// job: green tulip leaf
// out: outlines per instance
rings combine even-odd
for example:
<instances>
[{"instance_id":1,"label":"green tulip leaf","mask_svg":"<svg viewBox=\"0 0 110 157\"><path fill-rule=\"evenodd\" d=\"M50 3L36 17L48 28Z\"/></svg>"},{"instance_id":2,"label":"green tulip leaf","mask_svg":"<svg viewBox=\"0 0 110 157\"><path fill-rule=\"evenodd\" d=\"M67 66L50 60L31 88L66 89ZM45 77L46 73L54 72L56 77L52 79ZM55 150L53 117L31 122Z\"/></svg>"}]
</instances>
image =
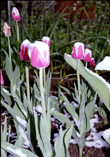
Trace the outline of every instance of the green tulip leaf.
<instances>
[{"instance_id":1,"label":"green tulip leaf","mask_svg":"<svg viewBox=\"0 0 110 157\"><path fill-rule=\"evenodd\" d=\"M1 142L1 148L6 151L17 157L32 157L30 156L35 157L39 157L30 151L19 147L14 145L7 142Z\"/></svg>"}]
</instances>

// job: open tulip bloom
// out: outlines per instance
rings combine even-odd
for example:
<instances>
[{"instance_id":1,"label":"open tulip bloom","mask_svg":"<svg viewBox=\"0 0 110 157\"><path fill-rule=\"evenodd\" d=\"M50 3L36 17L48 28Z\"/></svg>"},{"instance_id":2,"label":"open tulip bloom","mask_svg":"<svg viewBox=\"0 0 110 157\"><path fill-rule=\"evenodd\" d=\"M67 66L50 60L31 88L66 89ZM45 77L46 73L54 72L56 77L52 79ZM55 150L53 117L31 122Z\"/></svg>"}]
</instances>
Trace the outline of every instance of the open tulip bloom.
<instances>
[{"instance_id":1,"label":"open tulip bloom","mask_svg":"<svg viewBox=\"0 0 110 157\"><path fill-rule=\"evenodd\" d=\"M46 43L50 48L50 38L46 36L45 35L42 39L42 42Z\"/></svg>"},{"instance_id":2,"label":"open tulip bloom","mask_svg":"<svg viewBox=\"0 0 110 157\"><path fill-rule=\"evenodd\" d=\"M30 41L26 39L26 40L23 41L21 47L20 56L21 60L27 61L30 60L28 53L28 51L30 47L31 42Z\"/></svg>"},{"instance_id":3,"label":"open tulip bloom","mask_svg":"<svg viewBox=\"0 0 110 157\"><path fill-rule=\"evenodd\" d=\"M91 50L87 49L85 49L85 55L83 60L86 62L90 62L92 57L92 53Z\"/></svg>"},{"instance_id":4,"label":"open tulip bloom","mask_svg":"<svg viewBox=\"0 0 110 157\"><path fill-rule=\"evenodd\" d=\"M40 41L36 41L36 42L30 45L30 50L29 54L31 62L31 65L39 69L42 68L48 67L50 63L50 51L48 45L45 43Z\"/></svg>"},{"instance_id":5,"label":"open tulip bloom","mask_svg":"<svg viewBox=\"0 0 110 157\"><path fill-rule=\"evenodd\" d=\"M73 49L72 50L72 58L81 60L84 59L84 55L85 51L84 48L85 50L84 44L80 42L76 42L74 45Z\"/></svg>"}]
</instances>

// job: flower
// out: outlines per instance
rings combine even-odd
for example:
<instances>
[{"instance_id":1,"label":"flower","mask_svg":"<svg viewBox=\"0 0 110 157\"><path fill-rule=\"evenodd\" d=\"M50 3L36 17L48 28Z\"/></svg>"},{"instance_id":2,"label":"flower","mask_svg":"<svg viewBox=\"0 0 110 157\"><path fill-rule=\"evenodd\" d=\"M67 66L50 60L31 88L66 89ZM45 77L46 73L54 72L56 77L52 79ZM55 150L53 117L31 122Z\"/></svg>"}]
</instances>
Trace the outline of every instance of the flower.
<instances>
[{"instance_id":1,"label":"flower","mask_svg":"<svg viewBox=\"0 0 110 157\"><path fill-rule=\"evenodd\" d=\"M11 35L10 29L9 25L5 22L3 27L3 31L5 35L6 37L7 35L7 37Z\"/></svg>"},{"instance_id":2,"label":"flower","mask_svg":"<svg viewBox=\"0 0 110 157\"><path fill-rule=\"evenodd\" d=\"M38 41L34 42L32 45L31 43L29 54L31 61L31 65L39 69L42 68L48 67L50 63L50 53L49 46L45 43L41 41Z\"/></svg>"},{"instance_id":3,"label":"flower","mask_svg":"<svg viewBox=\"0 0 110 157\"><path fill-rule=\"evenodd\" d=\"M83 43L79 42L76 42L74 45L73 49L72 50L72 58L82 60L80 59L84 59L85 48Z\"/></svg>"},{"instance_id":4,"label":"flower","mask_svg":"<svg viewBox=\"0 0 110 157\"><path fill-rule=\"evenodd\" d=\"M27 39L23 41L21 47L20 56L21 60L28 61L26 60L30 60L28 53L30 46L31 42Z\"/></svg>"},{"instance_id":5,"label":"flower","mask_svg":"<svg viewBox=\"0 0 110 157\"><path fill-rule=\"evenodd\" d=\"M96 59L92 58L89 64L90 67L95 67L95 60Z\"/></svg>"},{"instance_id":6,"label":"flower","mask_svg":"<svg viewBox=\"0 0 110 157\"><path fill-rule=\"evenodd\" d=\"M83 60L86 62L90 62L92 57L92 51L88 49L85 49L85 55Z\"/></svg>"},{"instance_id":7,"label":"flower","mask_svg":"<svg viewBox=\"0 0 110 157\"><path fill-rule=\"evenodd\" d=\"M2 76L2 71L0 71L0 84L3 85L4 83L3 74Z\"/></svg>"},{"instance_id":8,"label":"flower","mask_svg":"<svg viewBox=\"0 0 110 157\"><path fill-rule=\"evenodd\" d=\"M17 8L15 7L13 7L12 12L12 17L14 21L20 21L21 19L20 14Z\"/></svg>"},{"instance_id":9,"label":"flower","mask_svg":"<svg viewBox=\"0 0 110 157\"><path fill-rule=\"evenodd\" d=\"M45 35L42 39L42 42L46 43L50 48L50 38L46 36Z\"/></svg>"}]
</instances>

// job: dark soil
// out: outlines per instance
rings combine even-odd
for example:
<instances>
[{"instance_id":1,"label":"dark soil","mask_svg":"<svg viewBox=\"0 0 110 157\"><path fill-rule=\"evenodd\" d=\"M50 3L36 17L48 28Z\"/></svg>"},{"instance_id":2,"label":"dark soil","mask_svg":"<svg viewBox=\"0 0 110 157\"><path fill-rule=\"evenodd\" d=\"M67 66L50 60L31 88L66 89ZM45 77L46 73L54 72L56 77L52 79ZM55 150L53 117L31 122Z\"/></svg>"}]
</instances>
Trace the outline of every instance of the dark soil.
<instances>
[{"instance_id":1,"label":"dark soil","mask_svg":"<svg viewBox=\"0 0 110 157\"><path fill-rule=\"evenodd\" d=\"M83 155L81 156L86 157L110 157L110 149L100 148L90 147L84 146L83 151ZM69 149L70 157L79 157L78 151L79 153L78 149L78 145L70 143L69 147L68 151Z\"/></svg>"}]
</instances>

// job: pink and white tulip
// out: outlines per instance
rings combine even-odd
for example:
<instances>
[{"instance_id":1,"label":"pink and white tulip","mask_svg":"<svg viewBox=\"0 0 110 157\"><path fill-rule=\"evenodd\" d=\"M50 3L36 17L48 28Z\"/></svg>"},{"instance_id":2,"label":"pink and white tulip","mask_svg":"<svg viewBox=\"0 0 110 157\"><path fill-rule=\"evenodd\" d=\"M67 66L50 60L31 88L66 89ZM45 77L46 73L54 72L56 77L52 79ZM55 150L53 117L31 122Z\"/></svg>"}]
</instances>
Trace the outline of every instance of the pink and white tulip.
<instances>
[{"instance_id":1,"label":"pink and white tulip","mask_svg":"<svg viewBox=\"0 0 110 157\"><path fill-rule=\"evenodd\" d=\"M30 41L26 39L26 40L23 41L21 47L20 56L21 60L28 61L26 60L30 60L28 53L31 43Z\"/></svg>"},{"instance_id":2,"label":"pink and white tulip","mask_svg":"<svg viewBox=\"0 0 110 157\"><path fill-rule=\"evenodd\" d=\"M0 84L3 85L4 83L3 74L2 76L2 71L0 71Z\"/></svg>"},{"instance_id":3,"label":"pink and white tulip","mask_svg":"<svg viewBox=\"0 0 110 157\"><path fill-rule=\"evenodd\" d=\"M88 49L85 49L85 55L83 60L86 62L90 62L92 58L92 51Z\"/></svg>"},{"instance_id":4,"label":"pink and white tulip","mask_svg":"<svg viewBox=\"0 0 110 157\"><path fill-rule=\"evenodd\" d=\"M96 59L92 58L89 64L89 66L93 68L94 66L95 68L95 60Z\"/></svg>"},{"instance_id":5,"label":"pink and white tulip","mask_svg":"<svg viewBox=\"0 0 110 157\"><path fill-rule=\"evenodd\" d=\"M11 35L10 29L9 25L5 22L3 27L3 31L5 35L6 37L7 35L7 37Z\"/></svg>"},{"instance_id":6,"label":"pink and white tulip","mask_svg":"<svg viewBox=\"0 0 110 157\"><path fill-rule=\"evenodd\" d=\"M35 43L31 44L29 54L31 62L31 65L39 69L42 68L48 67L50 63L50 53L49 46L45 43L41 41L36 41Z\"/></svg>"},{"instance_id":7,"label":"pink and white tulip","mask_svg":"<svg viewBox=\"0 0 110 157\"><path fill-rule=\"evenodd\" d=\"M17 8L15 7L13 7L12 12L12 17L14 21L20 21L21 19L20 14Z\"/></svg>"},{"instance_id":8,"label":"pink and white tulip","mask_svg":"<svg viewBox=\"0 0 110 157\"><path fill-rule=\"evenodd\" d=\"M85 49L85 48L84 44L80 42L76 42L74 45L74 46L72 50L72 58L77 59L79 60L84 59Z\"/></svg>"},{"instance_id":9,"label":"pink and white tulip","mask_svg":"<svg viewBox=\"0 0 110 157\"><path fill-rule=\"evenodd\" d=\"M50 38L46 36L45 35L42 39L42 42L46 43L50 48Z\"/></svg>"}]
</instances>

